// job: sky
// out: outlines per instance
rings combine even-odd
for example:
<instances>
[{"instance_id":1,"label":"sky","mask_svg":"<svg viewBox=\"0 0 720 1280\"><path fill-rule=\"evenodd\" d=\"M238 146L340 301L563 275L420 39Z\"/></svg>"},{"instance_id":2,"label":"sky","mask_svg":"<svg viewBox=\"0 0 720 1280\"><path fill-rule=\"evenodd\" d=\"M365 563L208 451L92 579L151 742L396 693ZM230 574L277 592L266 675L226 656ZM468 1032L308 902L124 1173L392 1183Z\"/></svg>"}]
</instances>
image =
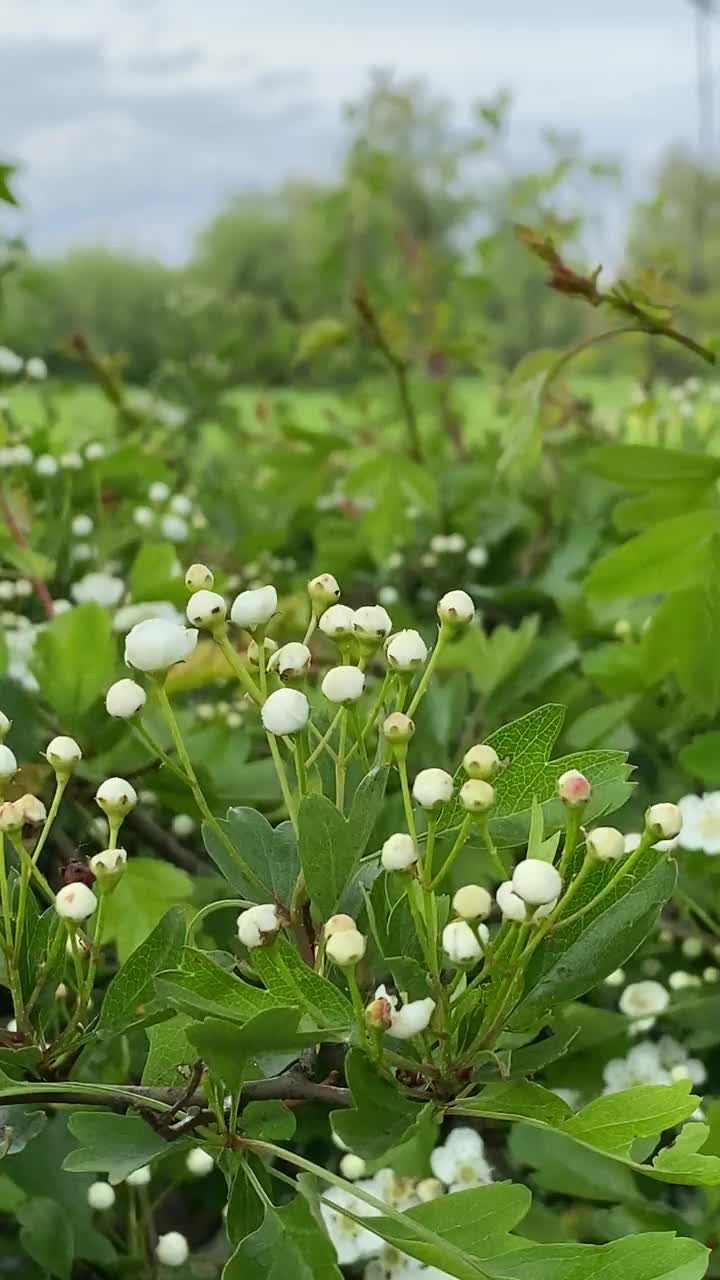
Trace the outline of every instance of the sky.
<instances>
[{"instance_id":1,"label":"sky","mask_svg":"<svg viewBox=\"0 0 720 1280\"><path fill-rule=\"evenodd\" d=\"M109 244L182 262L200 228L235 190L269 187L287 177L328 177L337 169L342 148L341 103L363 91L371 67L391 67L401 76L422 76L435 91L456 101L460 119L469 102L509 87L514 98L510 152L517 164L537 161L539 134L544 125L579 131L590 149L618 157L625 167L628 191L637 193L647 183L662 150L676 140L694 141L696 130L693 16L689 0L367 0L349 5L331 0L43 0L0 0L0 158L20 163L21 213L0 216L3 231L23 234L37 252L56 253L73 244ZM713 32L720 49L720 20Z\"/></svg>"}]
</instances>

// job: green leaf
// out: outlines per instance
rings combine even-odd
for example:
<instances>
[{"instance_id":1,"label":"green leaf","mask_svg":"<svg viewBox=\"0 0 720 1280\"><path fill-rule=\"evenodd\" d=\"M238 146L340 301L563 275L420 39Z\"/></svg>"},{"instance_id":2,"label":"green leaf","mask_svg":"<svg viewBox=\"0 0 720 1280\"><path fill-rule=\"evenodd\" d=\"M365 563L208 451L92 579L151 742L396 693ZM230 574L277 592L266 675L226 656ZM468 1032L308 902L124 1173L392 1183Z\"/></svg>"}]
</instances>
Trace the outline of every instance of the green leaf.
<instances>
[{"instance_id":1,"label":"green leaf","mask_svg":"<svg viewBox=\"0 0 720 1280\"><path fill-rule=\"evenodd\" d=\"M586 580L585 587L590 595L608 599L650 595L684 588L699 582L707 571L712 541L720 531L720 516L716 510L709 509L680 515L654 525L605 555L596 562Z\"/></svg>"},{"instance_id":2,"label":"green leaf","mask_svg":"<svg viewBox=\"0 0 720 1280\"><path fill-rule=\"evenodd\" d=\"M296 1122L293 1112L280 1101L253 1101L243 1108L240 1119L240 1123L243 1134L247 1137L270 1142L290 1141L295 1134Z\"/></svg>"},{"instance_id":3,"label":"green leaf","mask_svg":"<svg viewBox=\"0 0 720 1280\"><path fill-rule=\"evenodd\" d=\"M75 1249L74 1231L63 1207L54 1200L43 1197L28 1200L15 1211L20 1227L20 1240L26 1252L43 1270L59 1280L70 1280Z\"/></svg>"},{"instance_id":4,"label":"green leaf","mask_svg":"<svg viewBox=\"0 0 720 1280\"><path fill-rule=\"evenodd\" d=\"M700 712L713 716L720 708L720 676L715 659L720 641L720 547L714 543L710 549L706 569L701 581L693 588L668 596L654 613L644 639L643 647L647 662L656 679L674 670L680 688Z\"/></svg>"},{"instance_id":5,"label":"green leaf","mask_svg":"<svg viewBox=\"0 0 720 1280\"><path fill-rule=\"evenodd\" d=\"M299 854L306 884L311 901L321 919L327 919L335 912L364 852L381 808L388 774L388 765L369 772L357 788L349 818L345 820L336 807L327 797L318 794L306 796L301 803L298 816L299 834Z\"/></svg>"},{"instance_id":6,"label":"green leaf","mask_svg":"<svg viewBox=\"0 0 720 1280\"><path fill-rule=\"evenodd\" d=\"M421 1110L419 1105L404 1097L392 1083L377 1072L366 1056L358 1050L351 1050L345 1060L346 1080L353 1094L354 1109L331 1113L331 1124L336 1135L355 1153L367 1159L374 1159L407 1140Z\"/></svg>"},{"instance_id":7,"label":"green leaf","mask_svg":"<svg viewBox=\"0 0 720 1280\"><path fill-rule=\"evenodd\" d=\"M187 1037L198 1053L232 1090L237 1090L244 1079L255 1078L260 1074L257 1063L268 1054L289 1051L291 1056L297 1056L301 1049L317 1042L317 1029L299 1030L300 1009L279 1007L260 1012L240 1026L223 1019L209 1018L188 1028Z\"/></svg>"},{"instance_id":8,"label":"green leaf","mask_svg":"<svg viewBox=\"0 0 720 1280\"><path fill-rule=\"evenodd\" d=\"M298 1008L312 1018L318 1028L349 1028L353 1022L352 1009L348 1000L334 984L308 967L286 939L280 935L271 946L254 948L253 965L257 973L276 1002Z\"/></svg>"},{"instance_id":9,"label":"green leaf","mask_svg":"<svg viewBox=\"0 0 720 1280\"><path fill-rule=\"evenodd\" d=\"M47 1116L43 1111L27 1109L19 1104L0 1108L0 1150L3 1156L16 1154L21 1151L41 1133L47 1121Z\"/></svg>"},{"instance_id":10,"label":"green leaf","mask_svg":"<svg viewBox=\"0 0 720 1280\"><path fill-rule=\"evenodd\" d=\"M334 1250L326 1235L315 1220L308 1205L301 1198L297 1198L281 1209L266 1208L264 1220L256 1230L241 1241L222 1272L222 1280L290 1280L343 1280L336 1264Z\"/></svg>"},{"instance_id":11,"label":"green leaf","mask_svg":"<svg viewBox=\"0 0 720 1280\"><path fill-rule=\"evenodd\" d=\"M324 354L339 344L347 341L350 332L346 323L334 317L320 317L302 329L293 361L294 365L307 361L320 354Z\"/></svg>"},{"instance_id":12,"label":"green leaf","mask_svg":"<svg viewBox=\"0 0 720 1280\"><path fill-rule=\"evenodd\" d=\"M697 1241L664 1232L641 1234L614 1241L606 1245L562 1244L537 1245L483 1263L484 1273L493 1280L701 1280L706 1273L709 1254L707 1249Z\"/></svg>"},{"instance_id":13,"label":"green leaf","mask_svg":"<svg viewBox=\"0 0 720 1280\"><path fill-rule=\"evenodd\" d=\"M179 960L185 939L185 925L183 911L175 906L161 919L151 934L135 949L110 982L104 997L97 1028L97 1035L116 1035L144 1022L152 1013L147 1006L155 1003L154 979L158 972L166 969Z\"/></svg>"},{"instance_id":14,"label":"green leaf","mask_svg":"<svg viewBox=\"0 0 720 1280\"><path fill-rule=\"evenodd\" d=\"M720 731L711 731L707 733L697 735L680 751L679 761L682 767L690 774L706 783L714 784L720 782Z\"/></svg>"},{"instance_id":15,"label":"green leaf","mask_svg":"<svg viewBox=\"0 0 720 1280\"><path fill-rule=\"evenodd\" d=\"M299 867L296 839L291 823L284 822L273 828L264 816L252 808L238 807L229 809L225 820L221 823L238 854L234 858L209 824L203 824L203 837L207 851L226 880L242 896L256 902L276 901L284 905L288 905Z\"/></svg>"},{"instance_id":16,"label":"green leaf","mask_svg":"<svg viewBox=\"0 0 720 1280\"><path fill-rule=\"evenodd\" d=\"M9 183L9 179L13 176L16 171L16 166L8 163L4 163L0 165L0 200L17 207L19 203L14 194Z\"/></svg>"},{"instance_id":17,"label":"green leaf","mask_svg":"<svg viewBox=\"0 0 720 1280\"><path fill-rule=\"evenodd\" d=\"M128 1174L148 1163L167 1149L166 1143L140 1116L131 1114L114 1114L95 1110L75 1113L68 1119L68 1129L83 1145L68 1154L63 1164L64 1169L75 1172L95 1171L107 1173L111 1182L115 1184L124 1180Z\"/></svg>"},{"instance_id":18,"label":"green leaf","mask_svg":"<svg viewBox=\"0 0 720 1280\"><path fill-rule=\"evenodd\" d=\"M150 541L142 544L130 569L128 587L133 602L165 600L175 600L175 594L184 593L184 585L178 558L177 548L171 543L162 541Z\"/></svg>"},{"instance_id":19,"label":"green leaf","mask_svg":"<svg viewBox=\"0 0 720 1280\"><path fill-rule=\"evenodd\" d=\"M597 474L627 488L639 489L667 485L674 488L677 484L696 482L700 487L704 487L720 476L720 460L707 453L640 445L621 444L617 445L605 445L590 451L589 462L591 469Z\"/></svg>"},{"instance_id":20,"label":"green leaf","mask_svg":"<svg viewBox=\"0 0 720 1280\"><path fill-rule=\"evenodd\" d=\"M186 1014L177 1014L176 1016L148 1028L147 1033L149 1048L142 1075L142 1083L146 1085L161 1086L176 1086L186 1082L178 1069L189 1065L194 1061L196 1054L186 1035L186 1030L191 1020Z\"/></svg>"},{"instance_id":21,"label":"green leaf","mask_svg":"<svg viewBox=\"0 0 720 1280\"><path fill-rule=\"evenodd\" d=\"M248 1167L263 1188L269 1194L269 1177L267 1169L259 1158L252 1154L246 1154L240 1161L233 1179L228 1200L226 1223L227 1234L231 1244L236 1245L246 1236L257 1230L264 1218L265 1208L252 1180L248 1175Z\"/></svg>"},{"instance_id":22,"label":"green leaf","mask_svg":"<svg viewBox=\"0 0 720 1280\"><path fill-rule=\"evenodd\" d=\"M180 968L163 972L155 980L156 990L167 999L173 1007L185 1013L214 1016L244 1023L262 1010L280 1006L283 1002L269 992L245 982L221 967L204 952L193 948L186 948L183 954Z\"/></svg>"},{"instance_id":23,"label":"green leaf","mask_svg":"<svg viewBox=\"0 0 720 1280\"><path fill-rule=\"evenodd\" d=\"M55 617L39 634L35 644L31 666L43 693L67 732L72 732L87 712L99 701L112 681L115 672L116 652L109 613L97 604L86 603ZM78 654L82 654L82 661L78 661Z\"/></svg>"},{"instance_id":24,"label":"green leaf","mask_svg":"<svg viewBox=\"0 0 720 1280\"><path fill-rule=\"evenodd\" d=\"M142 944L170 908L190 897L193 889L192 880L186 872L162 860L133 856L127 863L125 871L113 894L107 898L103 934L104 941L115 941L121 963L125 963L133 951Z\"/></svg>"},{"instance_id":25,"label":"green leaf","mask_svg":"<svg viewBox=\"0 0 720 1280\"><path fill-rule=\"evenodd\" d=\"M52 576L55 570L55 561L46 555L32 548L10 543L3 547L3 558L13 565L22 574L35 580L46 581Z\"/></svg>"}]
</instances>

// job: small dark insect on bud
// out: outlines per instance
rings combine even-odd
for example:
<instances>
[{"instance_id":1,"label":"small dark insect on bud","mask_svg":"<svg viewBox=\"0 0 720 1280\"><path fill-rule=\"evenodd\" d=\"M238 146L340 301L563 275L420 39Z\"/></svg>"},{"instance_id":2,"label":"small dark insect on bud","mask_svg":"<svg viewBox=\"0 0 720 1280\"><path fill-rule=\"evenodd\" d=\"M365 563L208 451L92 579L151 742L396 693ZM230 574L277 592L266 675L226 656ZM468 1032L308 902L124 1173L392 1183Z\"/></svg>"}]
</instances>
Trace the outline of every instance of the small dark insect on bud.
<instances>
[{"instance_id":1,"label":"small dark insect on bud","mask_svg":"<svg viewBox=\"0 0 720 1280\"><path fill-rule=\"evenodd\" d=\"M78 860L73 860L64 866L61 873L63 886L75 883L84 883L87 887L92 888L95 882L95 878L90 868L84 863Z\"/></svg>"}]
</instances>

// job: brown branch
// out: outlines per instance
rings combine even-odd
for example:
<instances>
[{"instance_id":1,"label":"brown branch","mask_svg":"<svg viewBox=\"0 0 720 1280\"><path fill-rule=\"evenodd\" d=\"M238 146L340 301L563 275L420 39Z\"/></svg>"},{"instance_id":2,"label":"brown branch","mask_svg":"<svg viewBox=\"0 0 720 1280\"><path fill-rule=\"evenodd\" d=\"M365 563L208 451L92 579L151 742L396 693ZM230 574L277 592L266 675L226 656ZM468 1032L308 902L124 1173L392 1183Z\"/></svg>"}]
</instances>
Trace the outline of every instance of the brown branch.
<instances>
[{"instance_id":1,"label":"brown branch","mask_svg":"<svg viewBox=\"0 0 720 1280\"><path fill-rule=\"evenodd\" d=\"M203 860L187 848L170 833L166 831L152 820L147 814L136 809L125 816L125 824L136 832L140 838L166 859L193 875L210 875L210 868Z\"/></svg>"}]
</instances>

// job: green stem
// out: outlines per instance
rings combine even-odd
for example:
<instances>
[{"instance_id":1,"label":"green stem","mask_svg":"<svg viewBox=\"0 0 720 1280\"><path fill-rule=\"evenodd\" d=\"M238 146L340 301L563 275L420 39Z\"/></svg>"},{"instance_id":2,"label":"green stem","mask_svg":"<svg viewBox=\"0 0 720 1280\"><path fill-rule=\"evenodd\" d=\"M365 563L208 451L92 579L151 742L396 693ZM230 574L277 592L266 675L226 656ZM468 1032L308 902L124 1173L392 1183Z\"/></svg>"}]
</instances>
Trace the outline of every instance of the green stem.
<instances>
[{"instance_id":1,"label":"green stem","mask_svg":"<svg viewBox=\"0 0 720 1280\"><path fill-rule=\"evenodd\" d=\"M300 799L307 793L307 781L305 765L305 757L308 749L307 732L304 731L298 734L293 744L294 757L298 792Z\"/></svg>"},{"instance_id":2,"label":"green stem","mask_svg":"<svg viewBox=\"0 0 720 1280\"><path fill-rule=\"evenodd\" d=\"M6 947L11 949L13 945L12 918L9 897L5 852L5 833L0 830L0 900L2 907L4 926L4 939Z\"/></svg>"},{"instance_id":3,"label":"green stem","mask_svg":"<svg viewBox=\"0 0 720 1280\"><path fill-rule=\"evenodd\" d=\"M400 779L403 807L408 832L414 840L419 852L419 847L408 777L406 754L398 754L396 758L397 766ZM419 856L419 869L422 877L425 873L425 860Z\"/></svg>"},{"instance_id":4,"label":"green stem","mask_svg":"<svg viewBox=\"0 0 720 1280\"><path fill-rule=\"evenodd\" d=\"M720 926L687 892L680 890L676 890L674 896L678 903L684 906L690 912L694 913L707 930L715 936L720 938Z\"/></svg>"},{"instance_id":5,"label":"green stem","mask_svg":"<svg viewBox=\"0 0 720 1280\"><path fill-rule=\"evenodd\" d=\"M37 862L48 838L54 821L57 815L63 795L69 780L68 776L56 775L56 786L54 796L43 827L32 854L33 864Z\"/></svg>"},{"instance_id":6,"label":"green stem","mask_svg":"<svg viewBox=\"0 0 720 1280\"><path fill-rule=\"evenodd\" d=\"M603 889L587 904L569 916L558 919L554 918L556 913L549 917L545 928L542 932L546 932L551 920L554 933L583 917L591 908L596 909L599 903L603 902L615 889L619 881L631 872L642 856L653 843L651 838L643 836L637 848L628 857L621 861L619 867ZM585 870L585 863L579 875L568 890L568 894L573 891ZM558 910L564 906L568 899L567 895L558 902Z\"/></svg>"},{"instance_id":7,"label":"green stem","mask_svg":"<svg viewBox=\"0 0 720 1280\"><path fill-rule=\"evenodd\" d=\"M347 708L343 707L341 713L338 748L338 756L335 767L336 806L340 813L344 814L344 808L346 773L346 763L347 721Z\"/></svg>"},{"instance_id":8,"label":"green stem","mask_svg":"<svg viewBox=\"0 0 720 1280\"><path fill-rule=\"evenodd\" d=\"M350 724L355 740L355 744L359 749L362 765L367 771L370 766L367 750L363 736L357 706L353 705L348 710ZM346 756L346 763L349 755L349 752Z\"/></svg>"},{"instance_id":9,"label":"green stem","mask_svg":"<svg viewBox=\"0 0 720 1280\"><path fill-rule=\"evenodd\" d=\"M204 919L219 910L236 908L245 909L251 908L255 904L247 900L239 899L226 899L208 904L195 914L187 927L186 936L186 945L194 946L194 935L197 928Z\"/></svg>"},{"instance_id":10,"label":"green stem","mask_svg":"<svg viewBox=\"0 0 720 1280\"><path fill-rule=\"evenodd\" d=\"M101 943L105 902L105 894L100 894L98 906L95 918L88 965L85 977L83 992L80 1000L81 1006L89 1008L94 985L99 948Z\"/></svg>"},{"instance_id":11,"label":"green stem","mask_svg":"<svg viewBox=\"0 0 720 1280\"><path fill-rule=\"evenodd\" d=\"M157 756L166 767L186 784L188 780L182 769L178 766L153 737L142 723L135 723L131 721L130 726L133 733L143 744L151 754Z\"/></svg>"},{"instance_id":12,"label":"green stem","mask_svg":"<svg viewBox=\"0 0 720 1280\"><path fill-rule=\"evenodd\" d=\"M436 890L452 867L456 859L466 842L473 819L473 815L467 813L462 822L455 841L439 872L430 882L429 886L430 890ZM432 861L428 857L427 866L428 873L432 871Z\"/></svg>"},{"instance_id":13,"label":"green stem","mask_svg":"<svg viewBox=\"0 0 720 1280\"><path fill-rule=\"evenodd\" d=\"M212 638L224 656L242 686L256 704L260 704L262 700L261 693L230 642L226 632L213 634Z\"/></svg>"},{"instance_id":14,"label":"green stem","mask_svg":"<svg viewBox=\"0 0 720 1280\"><path fill-rule=\"evenodd\" d=\"M489 823L487 815L483 815L479 827L483 842L488 852L494 871L499 877L501 882L507 880L507 871L504 865L500 854L493 840L489 827Z\"/></svg>"},{"instance_id":15,"label":"green stem","mask_svg":"<svg viewBox=\"0 0 720 1280\"><path fill-rule=\"evenodd\" d=\"M266 737L288 815L296 834L298 829L296 808L288 780L287 775L278 744L273 734L267 731Z\"/></svg>"},{"instance_id":16,"label":"green stem","mask_svg":"<svg viewBox=\"0 0 720 1280\"><path fill-rule=\"evenodd\" d=\"M36 883L48 900L50 904L54 903L56 896L46 878L35 865L21 838L10 834L11 842L17 853L22 867L27 867L30 876ZM18 916L20 912L20 902L18 908ZM27 881L25 891L27 893Z\"/></svg>"},{"instance_id":17,"label":"green stem","mask_svg":"<svg viewBox=\"0 0 720 1280\"><path fill-rule=\"evenodd\" d=\"M320 738L312 752L306 761L306 770L311 767L322 752L327 746L332 736L342 717L344 708L341 707L336 713L324 734Z\"/></svg>"},{"instance_id":18,"label":"green stem","mask_svg":"<svg viewBox=\"0 0 720 1280\"><path fill-rule=\"evenodd\" d=\"M425 670L416 688L409 706L406 713L412 717L424 695L431 679L438 661L447 643L451 633L445 624L441 624L439 628L435 646L426 665Z\"/></svg>"},{"instance_id":19,"label":"green stem","mask_svg":"<svg viewBox=\"0 0 720 1280\"><path fill-rule=\"evenodd\" d=\"M557 869L564 881L571 867L581 826L582 813L584 806L568 807L566 818L565 833L562 856Z\"/></svg>"}]
</instances>

